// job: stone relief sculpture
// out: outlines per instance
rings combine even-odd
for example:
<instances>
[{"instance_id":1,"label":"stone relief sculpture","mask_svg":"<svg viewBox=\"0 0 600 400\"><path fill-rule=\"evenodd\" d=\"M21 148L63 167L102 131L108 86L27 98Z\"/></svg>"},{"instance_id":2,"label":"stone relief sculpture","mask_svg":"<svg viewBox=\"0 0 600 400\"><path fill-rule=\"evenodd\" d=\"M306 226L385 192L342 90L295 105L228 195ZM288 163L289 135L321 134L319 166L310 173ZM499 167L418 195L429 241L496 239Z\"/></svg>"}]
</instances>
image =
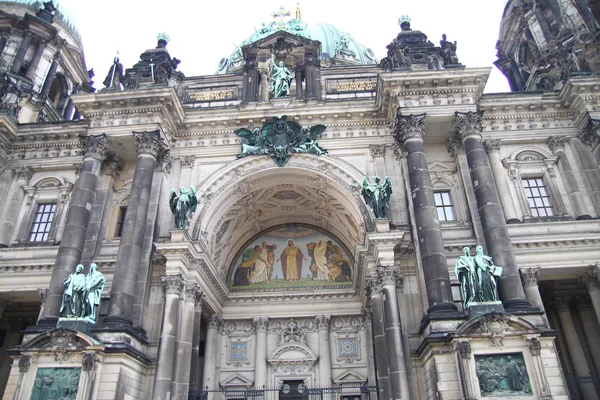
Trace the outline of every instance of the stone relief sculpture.
<instances>
[{"instance_id":1,"label":"stone relief sculpture","mask_svg":"<svg viewBox=\"0 0 600 400\"><path fill-rule=\"evenodd\" d=\"M187 221L193 212L195 212L197 205L197 200L194 188L192 186L188 189L181 187L178 196L175 189L171 189L169 203L171 210L175 217L176 229L181 230L186 228Z\"/></svg>"},{"instance_id":2,"label":"stone relief sculpture","mask_svg":"<svg viewBox=\"0 0 600 400\"><path fill-rule=\"evenodd\" d=\"M265 123L262 127L251 130L244 128L236 130L235 133L240 139L242 149L241 153L237 155L237 159L252 155L268 155L272 157L280 167L285 165L289 159L292 153L310 153L318 155L328 155L327 151L319 146L315 139L325 131L326 126L322 125L316 125L309 127L303 127L294 121L287 121L287 116L276 116L272 118L272 122Z\"/></svg>"},{"instance_id":3,"label":"stone relief sculpture","mask_svg":"<svg viewBox=\"0 0 600 400\"><path fill-rule=\"evenodd\" d=\"M524 360L522 354L511 354L509 355L476 355L476 374L478 378L480 391L482 396L525 395L532 393L531 386Z\"/></svg>"},{"instance_id":4,"label":"stone relief sculpture","mask_svg":"<svg viewBox=\"0 0 600 400\"><path fill-rule=\"evenodd\" d=\"M77 396L77 392L79 384L81 368L39 368L34 382L31 396L31 400L75 400Z\"/></svg>"},{"instance_id":5,"label":"stone relief sculpture","mask_svg":"<svg viewBox=\"0 0 600 400\"><path fill-rule=\"evenodd\" d=\"M269 70L269 78L271 82L270 88L272 96L276 98L281 97L286 97L290 95L290 91L291 83L294 78L294 74L285 65L283 61L280 61L278 65L275 64L275 57L276 56L272 55L271 60L271 67Z\"/></svg>"},{"instance_id":6,"label":"stone relief sculpture","mask_svg":"<svg viewBox=\"0 0 600 400\"><path fill-rule=\"evenodd\" d=\"M455 266L455 273L459 282L461 283L461 292L463 300L463 305L465 309L469 308L474 302L494 302L499 301L497 289L497 280L501 275L502 271L502 267L494 265L491 257L483 254L483 247L479 245L476 248L476 255L471 257L469 247L464 247L462 256L458 257Z\"/></svg>"},{"instance_id":7,"label":"stone relief sculpture","mask_svg":"<svg viewBox=\"0 0 600 400\"><path fill-rule=\"evenodd\" d=\"M100 303L102 293L106 280L103 274L97 270L97 264L93 263L90 266L90 271L86 276L83 272L84 268L82 264L77 265L75 272L69 275L64 282L65 289L60 310L61 318L74 318L86 320L92 323L96 323L96 311Z\"/></svg>"},{"instance_id":8,"label":"stone relief sculpture","mask_svg":"<svg viewBox=\"0 0 600 400\"><path fill-rule=\"evenodd\" d=\"M367 177L363 177L361 188L361 192L366 203L373 211L376 218L381 219L385 218L389 207L389 202L392 191L391 182L389 177L385 177L383 183L380 183L380 178L376 176L374 179L374 183L370 183Z\"/></svg>"}]
</instances>

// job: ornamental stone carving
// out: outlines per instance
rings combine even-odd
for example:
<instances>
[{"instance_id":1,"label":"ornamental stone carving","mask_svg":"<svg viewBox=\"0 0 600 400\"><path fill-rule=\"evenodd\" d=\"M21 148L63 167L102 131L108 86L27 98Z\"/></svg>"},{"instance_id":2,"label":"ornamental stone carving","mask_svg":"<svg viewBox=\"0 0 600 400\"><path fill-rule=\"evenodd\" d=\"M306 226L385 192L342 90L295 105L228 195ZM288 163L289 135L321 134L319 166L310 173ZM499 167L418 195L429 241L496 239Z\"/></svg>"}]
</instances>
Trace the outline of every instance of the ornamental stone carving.
<instances>
[{"instance_id":1,"label":"ornamental stone carving","mask_svg":"<svg viewBox=\"0 0 600 400\"><path fill-rule=\"evenodd\" d=\"M19 360L18 367L19 365L19 372L24 373L28 371L31 365L31 361L32 357L29 355L23 355Z\"/></svg>"},{"instance_id":2,"label":"ornamental stone carving","mask_svg":"<svg viewBox=\"0 0 600 400\"><path fill-rule=\"evenodd\" d=\"M372 158L380 157L384 157L385 153L385 145L370 145L369 147L370 153Z\"/></svg>"},{"instance_id":3,"label":"ornamental stone carving","mask_svg":"<svg viewBox=\"0 0 600 400\"><path fill-rule=\"evenodd\" d=\"M194 283L194 284L187 285L185 288L186 299L187 299L194 302L195 306L197 306L201 307L203 302L204 294L202 290L199 285Z\"/></svg>"},{"instance_id":4,"label":"ornamental stone carving","mask_svg":"<svg viewBox=\"0 0 600 400\"><path fill-rule=\"evenodd\" d=\"M267 318L260 317L258 318L254 318L253 321L256 333L265 333L267 332L269 319Z\"/></svg>"},{"instance_id":5,"label":"ornamental stone carving","mask_svg":"<svg viewBox=\"0 0 600 400\"><path fill-rule=\"evenodd\" d=\"M482 110L478 112L466 112L468 113L455 112L455 121L456 133L462 140L471 135L480 135L483 129L482 124L483 117L484 113Z\"/></svg>"},{"instance_id":6,"label":"ornamental stone carving","mask_svg":"<svg viewBox=\"0 0 600 400\"><path fill-rule=\"evenodd\" d=\"M559 135L561 136L554 136L550 137L547 139L547 143L551 151L554 153L559 150L564 150L565 148L566 143L568 142L568 138L563 135Z\"/></svg>"},{"instance_id":7,"label":"ornamental stone carving","mask_svg":"<svg viewBox=\"0 0 600 400\"><path fill-rule=\"evenodd\" d=\"M81 138L81 144L83 148L84 154L84 158L91 157L96 159L102 162L107 158L110 152L110 148L105 133L100 135L92 136L86 136Z\"/></svg>"},{"instance_id":8,"label":"ornamental stone carving","mask_svg":"<svg viewBox=\"0 0 600 400\"><path fill-rule=\"evenodd\" d=\"M45 304L48 292L48 289L46 288L42 289L38 289L38 293L40 297L42 307Z\"/></svg>"},{"instance_id":9,"label":"ornamental stone carving","mask_svg":"<svg viewBox=\"0 0 600 400\"><path fill-rule=\"evenodd\" d=\"M31 179L32 176L34 172L32 168L28 167L20 167L16 169L15 168L14 173L17 180L18 181L25 182L23 185L27 184Z\"/></svg>"},{"instance_id":10,"label":"ornamental stone carving","mask_svg":"<svg viewBox=\"0 0 600 400\"><path fill-rule=\"evenodd\" d=\"M222 317L218 314L211 314L206 317L207 327L209 329L218 329L219 327L223 322Z\"/></svg>"},{"instance_id":11,"label":"ornamental stone carving","mask_svg":"<svg viewBox=\"0 0 600 400\"><path fill-rule=\"evenodd\" d=\"M329 330L330 325L331 321L331 317L329 316L323 315L319 315L314 317L318 328L318 330Z\"/></svg>"},{"instance_id":12,"label":"ornamental stone carving","mask_svg":"<svg viewBox=\"0 0 600 400\"><path fill-rule=\"evenodd\" d=\"M589 146L593 149L600 144L600 120L590 119L587 128L581 133L579 137L581 141Z\"/></svg>"},{"instance_id":13,"label":"ornamental stone carving","mask_svg":"<svg viewBox=\"0 0 600 400\"><path fill-rule=\"evenodd\" d=\"M184 156L180 158L181 168L193 168L196 159L195 156Z\"/></svg>"},{"instance_id":14,"label":"ornamental stone carving","mask_svg":"<svg viewBox=\"0 0 600 400\"><path fill-rule=\"evenodd\" d=\"M590 291L600 290L600 282L597 275L594 270L592 270L583 274L579 279L582 284Z\"/></svg>"},{"instance_id":15,"label":"ornamental stone carving","mask_svg":"<svg viewBox=\"0 0 600 400\"><path fill-rule=\"evenodd\" d=\"M162 284L163 290L166 294L180 294L183 292L185 285L185 280L181 274L175 274L173 275L165 275L161 277Z\"/></svg>"},{"instance_id":16,"label":"ornamental stone carving","mask_svg":"<svg viewBox=\"0 0 600 400\"><path fill-rule=\"evenodd\" d=\"M462 340L464 341L459 341L457 346L457 350L459 354L462 359L469 359L471 356L471 351L472 353L470 342L466 340Z\"/></svg>"},{"instance_id":17,"label":"ornamental stone carving","mask_svg":"<svg viewBox=\"0 0 600 400\"><path fill-rule=\"evenodd\" d=\"M484 147L487 153L495 152L499 152L500 150L501 140L499 139L496 139L492 140L488 140L484 141Z\"/></svg>"},{"instance_id":18,"label":"ornamental stone carving","mask_svg":"<svg viewBox=\"0 0 600 400\"><path fill-rule=\"evenodd\" d=\"M508 323L510 316L506 314L493 312L482 316L479 326L475 331L477 333L490 334L490 345L493 347L499 347L503 346L503 341L505 334L510 333L515 331L515 328L511 327Z\"/></svg>"},{"instance_id":19,"label":"ornamental stone carving","mask_svg":"<svg viewBox=\"0 0 600 400\"><path fill-rule=\"evenodd\" d=\"M423 139L424 133L424 124L426 115L425 113L416 115L412 114L405 116L400 114L400 109L398 109L393 133L394 137L399 144L403 144L407 139Z\"/></svg>"},{"instance_id":20,"label":"ornamental stone carving","mask_svg":"<svg viewBox=\"0 0 600 400\"><path fill-rule=\"evenodd\" d=\"M572 298L563 296L556 296L552 302L551 304L559 313L564 312L570 312L570 307L572 300Z\"/></svg>"},{"instance_id":21,"label":"ornamental stone carving","mask_svg":"<svg viewBox=\"0 0 600 400\"><path fill-rule=\"evenodd\" d=\"M82 360L82 369L85 371L89 371L93 370L94 366L95 366L96 360L94 353L83 353Z\"/></svg>"},{"instance_id":22,"label":"ornamental stone carving","mask_svg":"<svg viewBox=\"0 0 600 400\"><path fill-rule=\"evenodd\" d=\"M537 356L541 355L541 343L538 338L534 337L531 337L527 339L529 349L530 349L532 355Z\"/></svg>"},{"instance_id":23,"label":"ornamental stone carving","mask_svg":"<svg viewBox=\"0 0 600 400\"><path fill-rule=\"evenodd\" d=\"M167 149L162 139L158 130L155 131L133 132L135 143L136 150L138 154L146 154L158 159L161 156L165 153Z\"/></svg>"},{"instance_id":24,"label":"ornamental stone carving","mask_svg":"<svg viewBox=\"0 0 600 400\"><path fill-rule=\"evenodd\" d=\"M539 276L541 269L540 267L531 267L529 268L521 268L520 273L523 284L526 287L537 286Z\"/></svg>"}]
</instances>

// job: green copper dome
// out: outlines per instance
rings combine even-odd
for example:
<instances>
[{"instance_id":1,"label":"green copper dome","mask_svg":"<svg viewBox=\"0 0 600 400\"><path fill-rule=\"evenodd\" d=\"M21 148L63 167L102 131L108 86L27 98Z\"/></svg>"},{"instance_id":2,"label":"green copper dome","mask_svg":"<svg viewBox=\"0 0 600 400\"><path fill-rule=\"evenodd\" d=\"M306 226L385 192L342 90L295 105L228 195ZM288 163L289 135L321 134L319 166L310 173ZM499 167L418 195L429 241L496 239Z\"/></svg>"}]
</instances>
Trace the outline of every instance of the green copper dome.
<instances>
[{"instance_id":1,"label":"green copper dome","mask_svg":"<svg viewBox=\"0 0 600 400\"><path fill-rule=\"evenodd\" d=\"M372 50L360 44L354 40L350 34L340 31L334 26L330 24L321 22L314 24L310 24L298 19L292 19L287 22L280 21L279 23L274 21L269 24L264 24L251 35L238 46L236 48L230 56L221 60L216 73L221 74L232 72L236 72L240 69L243 60L242 55L242 48L247 45L253 43L278 31L284 31L313 40L321 42L322 60L328 60L341 57L342 61L338 64L360 65L371 64L377 64L378 62Z\"/></svg>"}]
</instances>

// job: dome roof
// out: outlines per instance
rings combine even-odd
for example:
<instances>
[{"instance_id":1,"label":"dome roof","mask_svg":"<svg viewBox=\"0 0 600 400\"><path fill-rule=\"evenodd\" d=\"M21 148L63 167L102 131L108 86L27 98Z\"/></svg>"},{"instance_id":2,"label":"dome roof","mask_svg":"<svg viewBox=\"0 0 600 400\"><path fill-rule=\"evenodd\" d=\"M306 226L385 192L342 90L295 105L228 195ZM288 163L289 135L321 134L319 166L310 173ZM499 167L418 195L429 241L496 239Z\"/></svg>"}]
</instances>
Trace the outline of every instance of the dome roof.
<instances>
[{"instance_id":1,"label":"dome roof","mask_svg":"<svg viewBox=\"0 0 600 400\"><path fill-rule=\"evenodd\" d=\"M321 22L314 24L310 24L298 19L292 19L287 22L281 21L278 23L274 21L269 24L263 23L260 29L255 28L255 32L242 42L233 52L230 56L221 60L216 73L221 74L239 70L242 59L242 48L246 46L270 35L278 31L286 31L286 32L320 42L322 54L320 59L325 60L332 59L341 54L347 60L352 60L347 64L377 64L378 62L372 50L355 41L349 33L342 32L334 26L330 24Z\"/></svg>"},{"instance_id":2,"label":"dome roof","mask_svg":"<svg viewBox=\"0 0 600 400\"><path fill-rule=\"evenodd\" d=\"M71 14L65 9L67 8L61 6L60 1L56 0L52 0L52 1L56 8L55 17L56 17L55 21L58 21L67 29L81 42L81 39L79 31L76 26L75 21ZM34 15L39 9L43 8L43 1L37 0L0 0L0 4L5 3L13 3L25 5Z\"/></svg>"}]
</instances>

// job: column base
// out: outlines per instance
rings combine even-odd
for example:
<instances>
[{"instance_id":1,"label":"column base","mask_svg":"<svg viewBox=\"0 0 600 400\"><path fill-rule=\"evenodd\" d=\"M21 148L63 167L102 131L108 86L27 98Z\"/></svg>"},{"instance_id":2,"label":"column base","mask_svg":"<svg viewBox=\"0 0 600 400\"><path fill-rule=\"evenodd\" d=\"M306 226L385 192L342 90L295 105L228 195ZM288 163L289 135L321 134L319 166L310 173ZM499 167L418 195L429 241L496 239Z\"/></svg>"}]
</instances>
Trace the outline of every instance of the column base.
<instances>
[{"instance_id":1,"label":"column base","mask_svg":"<svg viewBox=\"0 0 600 400\"><path fill-rule=\"evenodd\" d=\"M578 220L589 220L594 219L588 214L584 214L579 216L575 219Z\"/></svg>"},{"instance_id":2,"label":"column base","mask_svg":"<svg viewBox=\"0 0 600 400\"><path fill-rule=\"evenodd\" d=\"M544 313L537 307L531 306L527 300L521 299L513 299L511 300L503 301L503 305L506 313L515 314L529 314Z\"/></svg>"},{"instance_id":3,"label":"column base","mask_svg":"<svg viewBox=\"0 0 600 400\"><path fill-rule=\"evenodd\" d=\"M510 219L505 223L510 224L517 224L522 223L522 221L516 218L512 218L514 219Z\"/></svg>"},{"instance_id":4,"label":"column base","mask_svg":"<svg viewBox=\"0 0 600 400\"><path fill-rule=\"evenodd\" d=\"M427 316L452 318L453 315L457 314L464 315L459 312L455 304L451 302L446 302L444 303L439 303L429 307L427 311Z\"/></svg>"},{"instance_id":5,"label":"column base","mask_svg":"<svg viewBox=\"0 0 600 400\"><path fill-rule=\"evenodd\" d=\"M470 305L468 309L468 318L470 319L486 314L494 312L499 313L504 313L505 311L501 301L493 301L491 302L475 302Z\"/></svg>"}]
</instances>

